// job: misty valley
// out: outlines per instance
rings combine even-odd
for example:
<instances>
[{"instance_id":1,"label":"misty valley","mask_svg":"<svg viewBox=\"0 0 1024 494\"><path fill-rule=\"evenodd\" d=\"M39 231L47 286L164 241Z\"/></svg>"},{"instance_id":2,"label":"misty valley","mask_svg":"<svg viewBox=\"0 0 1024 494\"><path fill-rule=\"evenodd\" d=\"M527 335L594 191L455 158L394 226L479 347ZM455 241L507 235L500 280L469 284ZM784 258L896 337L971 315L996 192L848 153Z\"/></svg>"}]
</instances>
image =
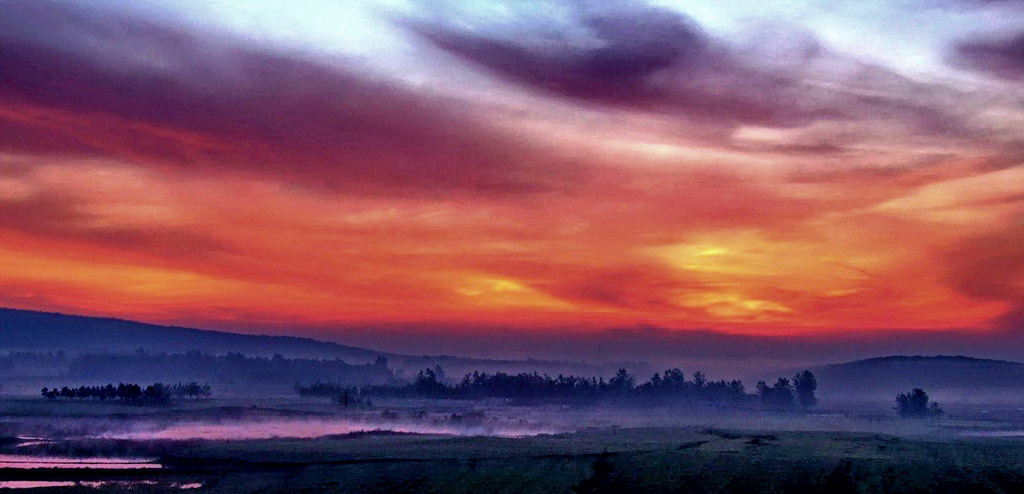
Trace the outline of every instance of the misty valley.
<instances>
[{"instance_id":1,"label":"misty valley","mask_svg":"<svg viewBox=\"0 0 1024 494\"><path fill-rule=\"evenodd\" d=\"M698 369L632 370L617 365L570 362L495 361L395 354L343 347L317 355L250 339L251 353L188 349L189 339L131 349L43 349L25 342L29 328L7 320L7 339L23 338L0 355L0 490L171 492L692 492L1014 492L1024 488L1024 405L1020 386L1024 364L949 356L876 358L845 363L747 372L756 376L709 376ZM75 329L76 318L31 314L54 334ZM192 338L211 338L199 331Z\"/></svg>"}]
</instances>

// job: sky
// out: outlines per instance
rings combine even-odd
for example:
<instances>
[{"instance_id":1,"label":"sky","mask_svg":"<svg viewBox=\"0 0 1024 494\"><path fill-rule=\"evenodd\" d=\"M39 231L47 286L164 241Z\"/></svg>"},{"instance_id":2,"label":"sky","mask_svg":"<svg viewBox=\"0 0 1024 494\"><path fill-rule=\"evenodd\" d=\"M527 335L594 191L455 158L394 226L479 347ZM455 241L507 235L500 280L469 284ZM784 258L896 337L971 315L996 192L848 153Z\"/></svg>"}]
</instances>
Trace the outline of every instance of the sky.
<instances>
[{"instance_id":1,"label":"sky","mask_svg":"<svg viewBox=\"0 0 1024 494\"><path fill-rule=\"evenodd\" d=\"M375 335L435 335L451 341L480 329L510 335L571 334L581 340L615 328L842 340L843 335L1006 335L1024 328L1024 3L1014 0L900 0L755 2L751 0L565 0L133 1L4 0L0 2L0 306L245 331L308 334L373 344Z\"/></svg>"}]
</instances>

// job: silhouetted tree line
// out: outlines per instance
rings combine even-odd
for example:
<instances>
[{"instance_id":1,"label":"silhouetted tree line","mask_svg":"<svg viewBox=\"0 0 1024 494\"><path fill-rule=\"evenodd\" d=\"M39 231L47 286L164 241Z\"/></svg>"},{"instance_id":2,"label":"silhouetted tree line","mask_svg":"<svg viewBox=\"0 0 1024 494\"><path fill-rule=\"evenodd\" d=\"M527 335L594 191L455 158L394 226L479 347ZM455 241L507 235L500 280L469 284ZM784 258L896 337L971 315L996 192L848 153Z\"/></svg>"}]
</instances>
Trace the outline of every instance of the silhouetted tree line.
<instances>
[{"instance_id":1,"label":"silhouetted tree line","mask_svg":"<svg viewBox=\"0 0 1024 494\"><path fill-rule=\"evenodd\" d=\"M421 370L412 382L401 384L374 385L357 388L320 382L305 386L296 385L296 391L301 395L335 397L347 392L351 395L410 398L457 399L475 399L496 398L523 401L572 401L633 400L638 402L671 401L729 406L739 406L749 403L750 398L740 380L725 380L711 381L701 372L695 372L689 380L680 369L671 369L653 375L649 380L639 384L625 369L620 369L609 379L568 375L549 376L536 373L509 374L500 372L492 374L477 372L465 375L461 381L450 383L443 379L440 368ZM798 397L800 405L809 408L815 405L814 391L817 385L813 375L808 370L794 377L795 386L787 379L781 379L774 388L758 383L763 406L774 409L793 407Z\"/></svg>"},{"instance_id":2,"label":"silhouetted tree line","mask_svg":"<svg viewBox=\"0 0 1024 494\"><path fill-rule=\"evenodd\" d=\"M709 381L703 372L694 372L692 380L687 381L683 372L678 369L668 369L661 376L657 373L648 381L640 385L637 389L641 396L664 397L715 403L729 405L740 405L748 398L743 383L738 380L724 381L726 380Z\"/></svg>"},{"instance_id":3,"label":"silhouetted tree line","mask_svg":"<svg viewBox=\"0 0 1024 494\"><path fill-rule=\"evenodd\" d=\"M773 385L769 386L763 381L757 383L757 392L763 408L777 410L791 409L798 406L804 409L813 408L817 403L815 392L817 388L817 383L816 379L811 371L806 370L796 374L792 380L780 377Z\"/></svg>"},{"instance_id":4,"label":"silhouetted tree line","mask_svg":"<svg viewBox=\"0 0 1024 494\"><path fill-rule=\"evenodd\" d=\"M197 397L210 395L210 386L196 383L169 385L162 383L155 383L145 387L138 384L131 384L121 383L116 386L110 383L104 386L81 386L74 388L66 386L59 388L42 388L41 395L45 398L51 400L65 399L111 401L119 401L127 403L145 405L164 405L169 403L174 396L186 396Z\"/></svg>"},{"instance_id":5,"label":"silhouetted tree line","mask_svg":"<svg viewBox=\"0 0 1024 494\"><path fill-rule=\"evenodd\" d=\"M412 382L407 384L366 386L361 389L367 395L395 397L448 399L468 399L501 398L531 400L597 399L610 390L610 384L603 379L560 375L555 377L533 373L508 374L499 372L492 374L476 372L467 375L459 382L451 384L440 378L436 369L425 369L420 371Z\"/></svg>"}]
</instances>

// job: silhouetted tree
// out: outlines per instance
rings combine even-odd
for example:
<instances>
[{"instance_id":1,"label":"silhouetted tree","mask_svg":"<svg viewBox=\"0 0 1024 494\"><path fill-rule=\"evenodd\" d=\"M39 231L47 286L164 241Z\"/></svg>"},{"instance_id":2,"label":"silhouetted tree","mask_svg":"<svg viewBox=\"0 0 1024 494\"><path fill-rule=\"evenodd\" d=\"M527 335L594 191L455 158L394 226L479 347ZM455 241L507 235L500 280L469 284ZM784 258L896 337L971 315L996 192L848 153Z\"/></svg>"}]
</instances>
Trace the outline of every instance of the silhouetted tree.
<instances>
[{"instance_id":1,"label":"silhouetted tree","mask_svg":"<svg viewBox=\"0 0 1024 494\"><path fill-rule=\"evenodd\" d=\"M793 386L795 390L796 396L800 406L805 409L813 408L817 403L817 399L814 394L817 388L817 382L815 377L811 371L806 370L796 374L793 379Z\"/></svg>"},{"instance_id":2,"label":"silhouetted tree","mask_svg":"<svg viewBox=\"0 0 1024 494\"><path fill-rule=\"evenodd\" d=\"M616 373L609 381L608 383L611 388L619 394L626 395L634 389L635 381L633 377L624 368L620 368Z\"/></svg>"},{"instance_id":3,"label":"silhouetted tree","mask_svg":"<svg viewBox=\"0 0 1024 494\"><path fill-rule=\"evenodd\" d=\"M413 384L418 394L425 396L440 397L444 395L448 389L446 385L439 381L436 369L427 369L420 370L415 381Z\"/></svg>"},{"instance_id":4,"label":"silhouetted tree","mask_svg":"<svg viewBox=\"0 0 1024 494\"><path fill-rule=\"evenodd\" d=\"M161 405L169 403L172 395L172 391L170 387L161 383L156 383L146 387L143 391L142 398L142 402L152 404Z\"/></svg>"},{"instance_id":5,"label":"silhouetted tree","mask_svg":"<svg viewBox=\"0 0 1024 494\"><path fill-rule=\"evenodd\" d=\"M900 417L907 418L918 418L937 417L944 413L937 402L930 402L928 394L922 388L915 388L908 393L902 393L898 394L896 399L897 405L895 409Z\"/></svg>"},{"instance_id":6,"label":"silhouetted tree","mask_svg":"<svg viewBox=\"0 0 1024 494\"><path fill-rule=\"evenodd\" d=\"M763 381L757 383L757 388L761 401L762 407L770 409L788 409L794 407L794 395L793 388L789 379L779 377L775 384L770 387Z\"/></svg>"},{"instance_id":7,"label":"silhouetted tree","mask_svg":"<svg viewBox=\"0 0 1024 494\"><path fill-rule=\"evenodd\" d=\"M707 386L707 380L706 375L702 372L698 371L693 374L693 387L699 391Z\"/></svg>"}]
</instances>

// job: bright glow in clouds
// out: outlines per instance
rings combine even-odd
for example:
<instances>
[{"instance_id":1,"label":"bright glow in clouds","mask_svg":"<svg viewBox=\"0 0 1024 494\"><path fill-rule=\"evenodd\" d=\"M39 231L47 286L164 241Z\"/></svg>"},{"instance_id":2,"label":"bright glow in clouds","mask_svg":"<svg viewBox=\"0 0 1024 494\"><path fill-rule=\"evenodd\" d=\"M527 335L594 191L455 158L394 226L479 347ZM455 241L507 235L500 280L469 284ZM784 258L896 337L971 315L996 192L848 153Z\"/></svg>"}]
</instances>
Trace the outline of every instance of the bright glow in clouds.
<instances>
[{"instance_id":1,"label":"bright glow in clouds","mask_svg":"<svg viewBox=\"0 0 1024 494\"><path fill-rule=\"evenodd\" d=\"M909 2L651 2L546 1L231 2L71 2L13 0L0 7L0 305L244 329L250 324L335 327L357 324L500 326L524 330L648 325L768 334L848 330L1015 329L1024 310L1024 249L1019 248L1024 214L1023 60L1024 20L1019 2L933 0L924 9Z\"/></svg>"}]
</instances>

